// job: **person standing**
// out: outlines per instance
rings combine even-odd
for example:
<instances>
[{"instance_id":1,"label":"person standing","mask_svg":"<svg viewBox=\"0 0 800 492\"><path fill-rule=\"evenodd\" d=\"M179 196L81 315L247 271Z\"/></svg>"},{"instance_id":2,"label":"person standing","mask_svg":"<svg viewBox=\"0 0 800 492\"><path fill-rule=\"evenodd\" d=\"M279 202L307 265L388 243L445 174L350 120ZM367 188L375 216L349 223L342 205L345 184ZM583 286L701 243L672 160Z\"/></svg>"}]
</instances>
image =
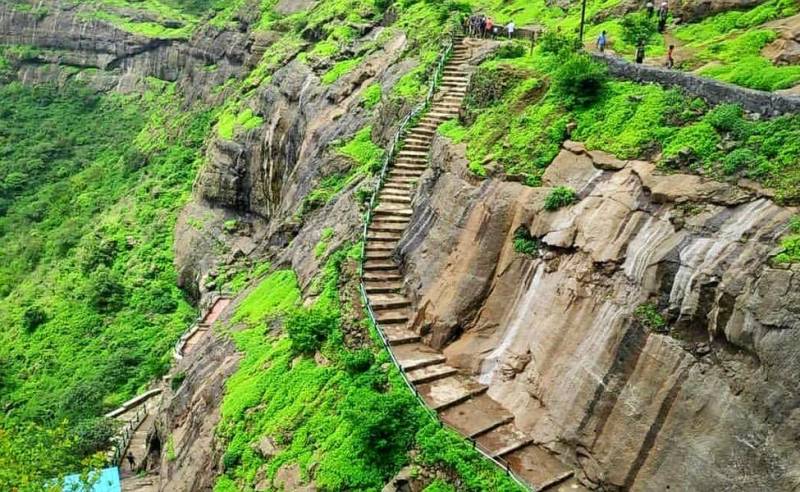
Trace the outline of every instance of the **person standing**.
<instances>
[{"instance_id":1,"label":"person standing","mask_svg":"<svg viewBox=\"0 0 800 492\"><path fill-rule=\"evenodd\" d=\"M645 53L645 46L643 42L640 42L637 47L635 55L635 60L637 64L642 64L644 59Z\"/></svg>"},{"instance_id":2,"label":"person standing","mask_svg":"<svg viewBox=\"0 0 800 492\"><path fill-rule=\"evenodd\" d=\"M674 50L675 46L674 45L670 45L668 50L667 59L667 67L671 69L673 68L674 64Z\"/></svg>"},{"instance_id":3,"label":"person standing","mask_svg":"<svg viewBox=\"0 0 800 492\"><path fill-rule=\"evenodd\" d=\"M487 21L486 17L482 15L479 22L479 34L481 38L485 37Z\"/></svg>"},{"instance_id":4,"label":"person standing","mask_svg":"<svg viewBox=\"0 0 800 492\"><path fill-rule=\"evenodd\" d=\"M494 24L491 18L487 16L485 24L485 31L490 37L493 36L494 30Z\"/></svg>"},{"instance_id":5,"label":"person standing","mask_svg":"<svg viewBox=\"0 0 800 492\"><path fill-rule=\"evenodd\" d=\"M127 454L126 458L129 464L130 469L131 471L135 471L135 458L133 454L129 451Z\"/></svg>"},{"instance_id":6,"label":"person standing","mask_svg":"<svg viewBox=\"0 0 800 492\"><path fill-rule=\"evenodd\" d=\"M648 0L646 4L647 18L652 18L654 11L654 5L652 0Z\"/></svg>"},{"instance_id":7,"label":"person standing","mask_svg":"<svg viewBox=\"0 0 800 492\"><path fill-rule=\"evenodd\" d=\"M513 20L507 24L506 29L508 36L510 40L513 36L515 29L515 24Z\"/></svg>"},{"instance_id":8,"label":"person standing","mask_svg":"<svg viewBox=\"0 0 800 492\"><path fill-rule=\"evenodd\" d=\"M604 53L607 43L607 34L605 30L603 30L599 36L596 43L597 47L600 52L600 53Z\"/></svg>"},{"instance_id":9,"label":"person standing","mask_svg":"<svg viewBox=\"0 0 800 492\"><path fill-rule=\"evenodd\" d=\"M658 33L663 33L664 32L668 16L668 7L666 2L662 2L658 12Z\"/></svg>"}]
</instances>

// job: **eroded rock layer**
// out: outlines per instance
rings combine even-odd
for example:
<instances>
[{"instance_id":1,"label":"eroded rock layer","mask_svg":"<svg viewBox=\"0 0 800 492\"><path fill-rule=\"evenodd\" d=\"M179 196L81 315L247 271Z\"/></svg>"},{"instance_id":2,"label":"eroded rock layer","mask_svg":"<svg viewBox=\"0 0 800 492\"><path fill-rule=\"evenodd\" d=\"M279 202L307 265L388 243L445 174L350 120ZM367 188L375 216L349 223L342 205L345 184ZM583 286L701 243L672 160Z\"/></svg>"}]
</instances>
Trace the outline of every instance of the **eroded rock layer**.
<instances>
[{"instance_id":1,"label":"eroded rock layer","mask_svg":"<svg viewBox=\"0 0 800 492\"><path fill-rule=\"evenodd\" d=\"M443 348L449 364L471 373L489 387L489 395L513 412L516 424L563 461L579 469L587 485L642 490L758 490L791 490L798 486L800 421L797 374L800 367L800 268L772 266L770 256L796 210L779 206L752 190L682 174L661 175L650 162L621 161L570 142L546 172L542 189L493 180L478 182L465 173L464 148L439 139L434 145L432 170L424 177L414 203L416 212L400 246L408 290L416 295L416 327L433 347ZM576 204L550 212L543 205L552 186L567 185L579 192ZM514 252L514 236L523 227L539 244L533 256ZM647 313L663 313L664 324L647 320Z\"/></svg>"}]
</instances>

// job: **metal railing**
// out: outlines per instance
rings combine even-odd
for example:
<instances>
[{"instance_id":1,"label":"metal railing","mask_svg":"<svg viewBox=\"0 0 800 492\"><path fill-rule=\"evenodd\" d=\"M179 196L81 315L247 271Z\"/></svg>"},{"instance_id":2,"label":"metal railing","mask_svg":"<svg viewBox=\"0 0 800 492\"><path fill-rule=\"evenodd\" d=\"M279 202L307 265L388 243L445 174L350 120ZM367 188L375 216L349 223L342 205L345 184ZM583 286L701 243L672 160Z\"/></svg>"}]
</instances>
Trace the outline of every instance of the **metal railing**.
<instances>
[{"instance_id":1,"label":"metal railing","mask_svg":"<svg viewBox=\"0 0 800 492\"><path fill-rule=\"evenodd\" d=\"M133 418L125 424L121 433L116 436L115 441L114 448L109 460L112 466L119 466L123 458L123 455L138 428L147 417L148 415L147 405L143 403L137 410Z\"/></svg>"},{"instance_id":2,"label":"metal railing","mask_svg":"<svg viewBox=\"0 0 800 492\"><path fill-rule=\"evenodd\" d=\"M393 363L401 375L403 380L430 418L437 422L441 427L445 427L459 434L460 432L440 419L438 413L430 408L421 396L393 352L392 347L382 330L371 305L364 282L364 264L366 260L366 248L369 226L374 218L374 210L379 193L383 186L387 172L393 160L397 147L411 122L428 108L434 96L445 65L453 49L455 37L452 33L438 60L437 67L432 75L427 94L425 100L413 109L402 121L390 144L384 160L380 175L373 192L365 218L359 267L360 291L370 319L377 332ZM473 448L487 459L506 472L509 477L521 487L526 490L535 490L512 471L508 462L502 458L494 456L490 451L482 446L473 438L467 438L472 444Z\"/></svg>"}]
</instances>

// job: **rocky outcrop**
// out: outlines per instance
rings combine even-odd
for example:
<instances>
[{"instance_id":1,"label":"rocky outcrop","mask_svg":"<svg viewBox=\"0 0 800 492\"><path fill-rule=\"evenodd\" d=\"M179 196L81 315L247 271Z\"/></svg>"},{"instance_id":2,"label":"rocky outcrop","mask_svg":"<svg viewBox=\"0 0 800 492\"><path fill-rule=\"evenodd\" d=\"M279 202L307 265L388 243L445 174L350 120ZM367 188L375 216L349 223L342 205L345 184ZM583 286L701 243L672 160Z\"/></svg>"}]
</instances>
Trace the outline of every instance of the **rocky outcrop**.
<instances>
[{"instance_id":1,"label":"rocky outcrop","mask_svg":"<svg viewBox=\"0 0 800 492\"><path fill-rule=\"evenodd\" d=\"M163 39L129 33L96 16L97 8L94 4L46 0L22 7L12 2L0 3L0 44L29 46L36 50L20 59L17 67L20 79L29 83L60 81L66 74L52 67L72 67L100 69L97 73L81 74L104 90L116 89L125 92L140 91L147 76L169 81L178 81L189 100L209 97L214 86L241 72L249 42L247 35L238 31L221 30L212 26L204 26L195 32L189 40ZM122 10L114 13L144 21L157 21L175 26L174 21L149 18L141 12L129 12Z\"/></svg>"},{"instance_id":2,"label":"rocky outcrop","mask_svg":"<svg viewBox=\"0 0 800 492\"><path fill-rule=\"evenodd\" d=\"M400 114L368 111L362 104L362 93L370 84L379 83L387 92L410 65L406 62L397 63L405 48L405 36L399 34L384 41L381 49L367 54L361 65L332 84L323 84L318 73L309 64L293 61L274 73L270 84L260 87L250 103L254 113L264 117L263 125L256 129L236 134L233 140L218 138L210 144L205 167L196 181L194 201L184 210L177 227L176 258L181 286L201 296L208 292L204 279L220 262L232 263L237 255L233 237L225 234L223 225L226 220L237 219L248 227L248 245L254 246L246 255L278 255L299 233L310 250L305 251L294 248L284 253L297 267L302 283L309 280L319 261L311 253L327 221L335 230L334 238L354 238L361 214L351 196L361 183L357 180L344 190L341 199L323 212L302 209L305 198L327 178L348 173L353 164L350 159L339 154L335 148L366 126L373 123L373 140L382 145L399 122ZM382 29L377 28L365 35L365 40L376 40ZM333 210L341 217L340 221L329 221L324 217ZM204 218L201 228L197 226L199 218ZM393 105L394 110L403 110L403 106Z\"/></svg>"},{"instance_id":3,"label":"rocky outcrop","mask_svg":"<svg viewBox=\"0 0 800 492\"><path fill-rule=\"evenodd\" d=\"M772 265L769 259L795 210L779 206L750 190L689 175L662 175L647 161L622 161L571 142L546 171L543 189L492 180L474 183L464 176L463 148L440 139L434 147L433 168L419 185L413 220L399 248L409 291L416 295L416 326L432 345L443 348L449 363L471 373L490 386L489 394L514 413L516 425L581 473L584 485L606 489L665 490L792 490L798 486L800 455L795 444L800 431L797 372L800 349L800 268ZM578 192L579 202L553 212L544 211L544 201L552 186L569 185ZM538 252L531 256L515 252L512 239L519 228L527 229L538 245ZM643 311L664 320L663 324L644 315Z\"/></svg>"}]
</instances>

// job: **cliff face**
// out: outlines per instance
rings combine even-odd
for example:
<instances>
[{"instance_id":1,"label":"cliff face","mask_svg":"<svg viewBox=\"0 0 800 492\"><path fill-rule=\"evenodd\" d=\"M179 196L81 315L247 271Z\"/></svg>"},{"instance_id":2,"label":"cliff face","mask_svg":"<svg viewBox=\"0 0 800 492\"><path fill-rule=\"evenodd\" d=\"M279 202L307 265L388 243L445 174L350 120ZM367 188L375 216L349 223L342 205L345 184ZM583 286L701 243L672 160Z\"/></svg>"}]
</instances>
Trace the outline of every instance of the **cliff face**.
<instances>
[{"instance_id":1,"label":"cliff face","mask_svg":"<svg viewBox=\"0 0 800 492\"><path fill-rule=\"evenodd\" d=\"M246 55L252 44L246 33L248 24L253 19L239 18L239 30L220 29L205 24L188 39L163 39L126 32L108 21L97 17L94 4L46 0L24 8L9 2L0 3L0 44L35 47L36 52L20 61L17 71L20 79L28 83L63 81L66 74L58 68L69 67L100 70L96 72L78 72L75 76L90 83L103 90L116 90L124 92L141 90L147 76L178 83L189 101L210 97L212 88L241 73ZM140 12L129 12L122 8L114 13L146 22L159 22L180 26L180 22L152 19Z\"/></svg>"},{"instance_id":2,"label":"cliff face","mask_svg":"<svg viewBox=\"0 0 800 492\"><path fill-rule=\"evenodd\" d=\"M649 162L624 162L569 142L544 176L546 188L532 189L513 183L471 181L465 174L464 148L439 140L434 152L433 167L417 193L414 219L400 248L411 293L416 293L418 314L415 324L435 346L444 347L450 364L457 364L490 386L489 394L515 413L516 421L540 443L583 472L585 483L637 490L791 490L796 487L799 458L795 442L800 434L797 375L800 345L800 267L773 267L769 257L795 210L778 206L753 191L682 174L660 175ZM566 184L579 192L579 202L551 213L543 209L549 187ZM525 227L540 244L534 258L513 251L517 229ZM666 326L647 321L646 311L663 313Z\"/></svg>"}]
</instances>

